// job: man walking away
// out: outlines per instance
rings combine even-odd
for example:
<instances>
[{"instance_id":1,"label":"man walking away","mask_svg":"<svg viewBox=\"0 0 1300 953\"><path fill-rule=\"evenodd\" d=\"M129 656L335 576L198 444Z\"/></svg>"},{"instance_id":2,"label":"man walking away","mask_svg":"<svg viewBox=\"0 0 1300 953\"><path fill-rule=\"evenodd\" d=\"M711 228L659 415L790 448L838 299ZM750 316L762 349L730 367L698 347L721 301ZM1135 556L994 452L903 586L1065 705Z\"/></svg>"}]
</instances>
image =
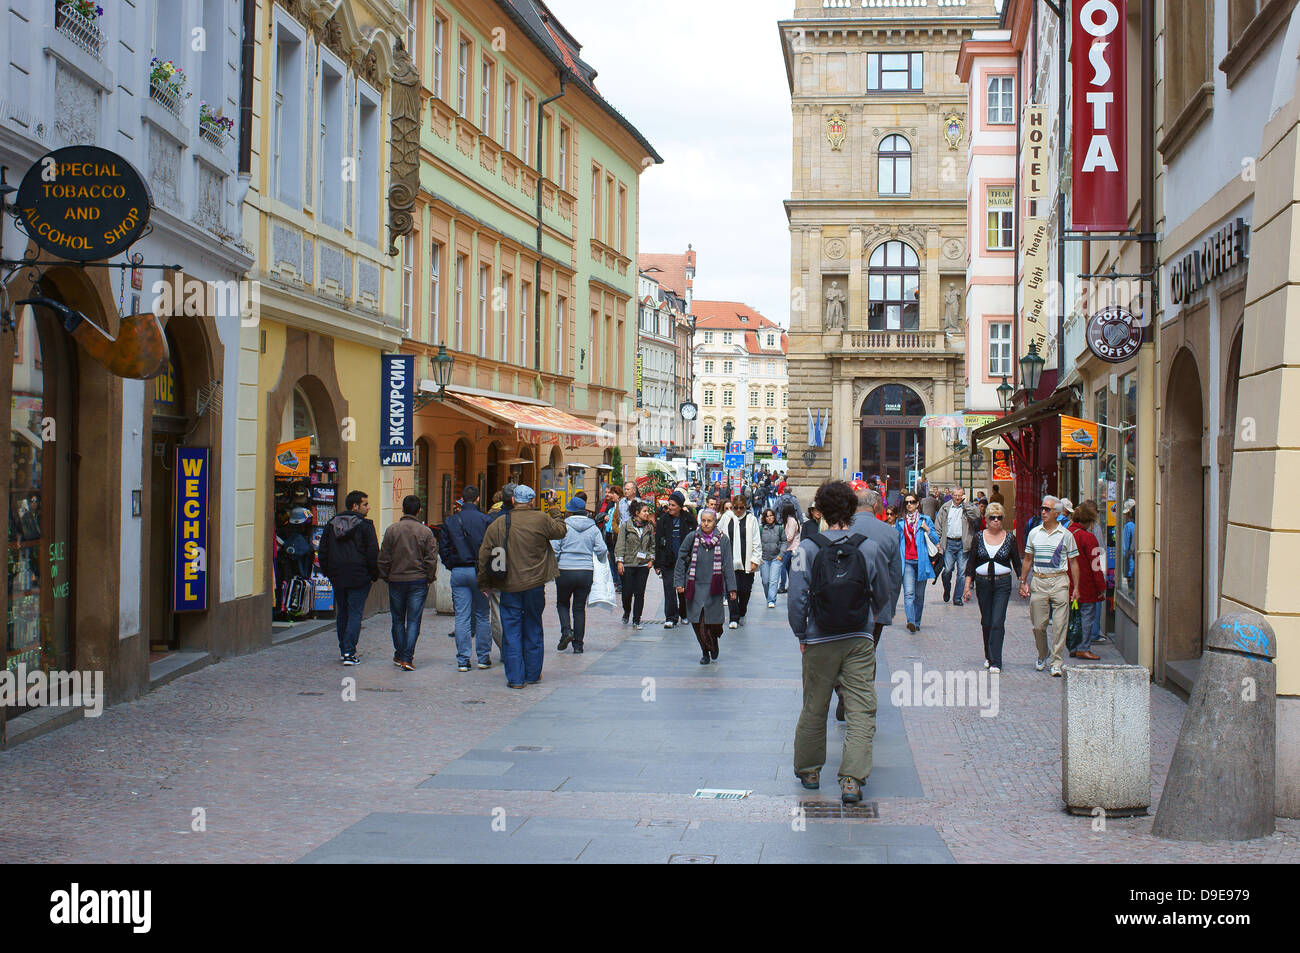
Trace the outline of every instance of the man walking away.
<instances>
[{"instance_id":1,"label":"man walking away","mask_svg":"<svg viewBox=\"0 0 1300 953\"><path fill-rule=\"evenodd\" d=\"M372 584L379 578L378 559L378 538L373 522L366 518L369 511L368 494L354 489L345 498L346 511L337 515L327 524L321 538L318 555L321 570L330 580L334 590L337 633L341 660L346 667L358 664L356 653L364 605Z\"/></svg>"},{"instance_id":2,"label":"man walking away","mask_svg":"<svg viewBox=\"0 0 1300 953\"><path fill-rule=\"evenodd\" d=\"M489 590L487 594L489 605L491 624L491 637L500 652L502 648L502 626L500 610L500 592L496 590ZM514 491L517 484L509 483L502 488L502 507L491 515L492 520L498 519L514 507ZM501 658L504 664L504 653Z\"/></svg>"},{"instance_id":3,"label":"man walking away","mask_svg":"<svg viewBox=\"0 0 1300 953\"><path fill-rule=\"evenodd\" d=\"M594 568L596 561L608 557L601 531L595 521L586 515L584 501L576 496L566 505L570 515L565 519L567 533L563 541L552 541L551 545L556 554L559 571L557 582L557 609L561 632L557 650L564 651L572 644L574 654L582 654L584 650L586 605L594 580Z\"/></svg>"},{"instance_id":4,"label":"man walking away","mask_svg":"<svg viewBox=\"0 0 1300 953\"><path fill-rule=\"evenodd\" d=\"M804 788L817 790L826 757L826 721L832 690L838 683L845 703L847 725L839 773L842 801L847 804L861 802L861 786L871 772L876 709L874 633L879 631L878 619L893 611L889 580L891 555L897 551L896 539L887 547L849 529L858 501L851 487L843 481L831 481L819 487L814 500L827 523L827 530L802 541L792 567L788 603L788 621L801 646L803 680L803 706L797 723L794 745L794 771ZM892 538L895 531L886 527Z\"/></svg>"},{"instance_id":5,"label":"man walking away","mask_svg":"<svg viewBox=\"0 0 1300 953\"><path fill-rule=\"evenodd\" d=\"M975 504L964 500L964 488L954 486L951 499L940 507L934 523L943 538L944 568L942 575L945 603L951 597L953 606L961 606L966 559L980 522L980 512ZM957 580L957 589L953 590L954 567Z\"/></svg>"},{"instance_id":6,"label":"man walking away","mask_svg":"<svg viewBox=\"0 0 1300 953\"><path fill-rule=\"evenodd\" d=\"M1042 671L1048 659L1049 653L1046 635L1050 617L1053 635L1050 653L1052 677L1061 677L1067 632L1069 592L1079 587L1078 549L1075 537L1063 526L1064 510L1058 498L1046 496L1040 510L1043 522L1030 532L1026 542L1020 589L1021 597L1030 597L1030 613L1038 654L1036 671ZM1028 579L1031 569L1033 574L1032 591Z\"/></svg>"},{"instance_id":7,"label":"man walking away","mask_svg":"<svg viewBox=\"0 0 1300 953\"><path fill-rule=\"evenodd\" d=\"M394 656L394 663L406 671L414 671L413 655L430 586L436 578L438 553L432 530L417 518L422 504L417 496L409 495L402 500L402 518L387 528L381 545L377 563L380 576L388 582Z\"/></svg>"},{"instance_id":8,"label":"man walking away","mask_svg":"<svg viewBox=\"0 0 1300 953\"><path fill-rule=\"evenodd\" d=\"M920 498L919 508L922 515L924 515L933 522L938 512L940 506L939 495L939 490L935 488L923 494L919 494Z\"/></svg>"},{"instance_id":9,"label":"man walking away","mask_svg":"<svg viewBox=\"0 0 1300 953\"><path fill-rule=\"evenodd\" d=\"M488 598L480 589L477 582L477 554L492 518L478 509L478 488L472 484L464 486L460 512L446 519L440 538L440 558L451 574L450 580L455 620L455 632L458 672L470 672L470 650L475 649L480 670L491 667L490 639L492 634L491 615Z\"/></svg>"},{"instance_id":10,"label":"man walking away","mask_svg":"<svg viewBox=\"0 0 1300 953\"><path fill-rule=\"evenodd\" d=\"M500 592L502 635L501 647L508 688L519 688L541 681L544 650L542 615L545 604L545 585L559 576L558 564L550 542L566 538L567 526L563 521L532 508L537 495L529 486L517 485L513 493L514 507L488 527L478 553L478 584L484 591L492 589Z\"/></svg>"},{"instance_id":11,"label":"man walking away","mask_svg":"<svg viewBox=\"0 0 1300 953\"><path fill-rule=\"evenodd\" d=\"M880 545L889 556L887 580L888 608L874 614L877 625L876 639L883 626L892 624L897 602L903 585L903 561L899 549L897 529L876 517L876 512L882 501L877 491L864 487L855 492L856 512L851 519L850 528L852 532L861 534Z\"/></svg>"}]
</instances>

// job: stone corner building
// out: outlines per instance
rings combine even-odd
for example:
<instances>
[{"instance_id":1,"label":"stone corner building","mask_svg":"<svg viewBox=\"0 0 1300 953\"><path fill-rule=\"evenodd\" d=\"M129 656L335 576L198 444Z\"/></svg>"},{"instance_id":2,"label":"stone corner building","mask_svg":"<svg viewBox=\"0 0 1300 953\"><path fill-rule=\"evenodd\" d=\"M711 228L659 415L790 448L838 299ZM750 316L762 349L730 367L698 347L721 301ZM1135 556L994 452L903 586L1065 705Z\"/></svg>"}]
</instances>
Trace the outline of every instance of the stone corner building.
<instances>
[{"instance_id":1,"label":"stone corner building","mask_svg":"<svg viewBox=\"0 0 1300 953\"><path fill-rule=\"evenodd\" d=\"M976 30L997 27L993 0L941 0L926 6L862 7L809 1L797 4L793 18L779 23L792 104L793 188L785 207L791 231L790 424L791 484L805 498L821 481L855 474L888 476L890 489L906 488L920 469L939 483L957 480L940 431L920 426L922 416L964 411L965 349L963 312L968 230L963 147L967 132L967 95L955 72L959 45ZM810 467L804 464L810 408L825 419L824 439Z\"/></svg>"}]
</instances>

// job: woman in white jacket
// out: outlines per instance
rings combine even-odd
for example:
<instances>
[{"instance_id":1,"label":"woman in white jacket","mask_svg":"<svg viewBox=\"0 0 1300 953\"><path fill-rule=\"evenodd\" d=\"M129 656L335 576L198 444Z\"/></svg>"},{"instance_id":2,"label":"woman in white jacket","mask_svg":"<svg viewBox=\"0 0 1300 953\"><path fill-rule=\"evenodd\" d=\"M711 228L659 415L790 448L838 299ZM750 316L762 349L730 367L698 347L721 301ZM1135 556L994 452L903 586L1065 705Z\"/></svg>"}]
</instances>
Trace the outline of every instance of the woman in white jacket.
<instances>
[{"instance_id":1,"label":"woman in white jacket","mask_svg":"<svg viewBox=\"0 0 1300 953\"><path fill-rule=\"evenodd\" d=\"M734 629L743 624L753 585L754 577L762 562L762 547L759 521L749 509L748 501L743 494L736 494L731 501L731 509L720 518L718 532L728 538L733 556L733 566L736 576L736 596L729 600L730 628Z\"/></svg>"}]
</instances>

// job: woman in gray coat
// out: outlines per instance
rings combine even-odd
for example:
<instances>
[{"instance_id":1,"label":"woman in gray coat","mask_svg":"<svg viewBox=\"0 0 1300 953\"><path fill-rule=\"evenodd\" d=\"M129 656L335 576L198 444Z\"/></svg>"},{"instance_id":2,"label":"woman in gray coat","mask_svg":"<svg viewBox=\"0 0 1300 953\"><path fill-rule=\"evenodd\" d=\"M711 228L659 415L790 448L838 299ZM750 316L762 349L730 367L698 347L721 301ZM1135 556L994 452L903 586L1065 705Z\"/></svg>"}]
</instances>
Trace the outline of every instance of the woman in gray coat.
<instances>
[{"instance_id":1,"label":"woman in gray coat","mask_svg":"<svg viewBox=\"0 0 1300 953\"><path fill-rule=\"evenodd\" d=\"M703 653L700 664L705 665L718 658L718 638L721 634L725 620L726 598L736 599L736 581L729 539L717 531L717 512L709 507L698 514L699 528L683 540L676 565L674 579L677 592L685 596L687 618L692 624Z\"/></svg>"}]
</instances>

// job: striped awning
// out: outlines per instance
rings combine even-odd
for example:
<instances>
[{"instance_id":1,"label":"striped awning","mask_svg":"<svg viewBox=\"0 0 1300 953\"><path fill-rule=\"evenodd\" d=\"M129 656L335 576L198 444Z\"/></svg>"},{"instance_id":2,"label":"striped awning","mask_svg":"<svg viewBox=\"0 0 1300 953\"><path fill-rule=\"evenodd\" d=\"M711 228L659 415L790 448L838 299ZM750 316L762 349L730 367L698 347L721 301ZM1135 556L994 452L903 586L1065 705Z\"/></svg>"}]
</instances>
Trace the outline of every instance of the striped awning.
<instances>
[{"instance_id":1,"label":"striped awning","mask_svg":"<svg viewBox=\"0 0 1300 953\"><path fill-rule=\"evenodd\" d=\"M596 425L549 405L528 404L502 399L448 391L446 395L448 401L471 416L500 427L513 428L518 439L528 444L537 444L557 438L568 448L602 445L606 442L612 443L614 436Z\"/></svg>"}]
</instances>

